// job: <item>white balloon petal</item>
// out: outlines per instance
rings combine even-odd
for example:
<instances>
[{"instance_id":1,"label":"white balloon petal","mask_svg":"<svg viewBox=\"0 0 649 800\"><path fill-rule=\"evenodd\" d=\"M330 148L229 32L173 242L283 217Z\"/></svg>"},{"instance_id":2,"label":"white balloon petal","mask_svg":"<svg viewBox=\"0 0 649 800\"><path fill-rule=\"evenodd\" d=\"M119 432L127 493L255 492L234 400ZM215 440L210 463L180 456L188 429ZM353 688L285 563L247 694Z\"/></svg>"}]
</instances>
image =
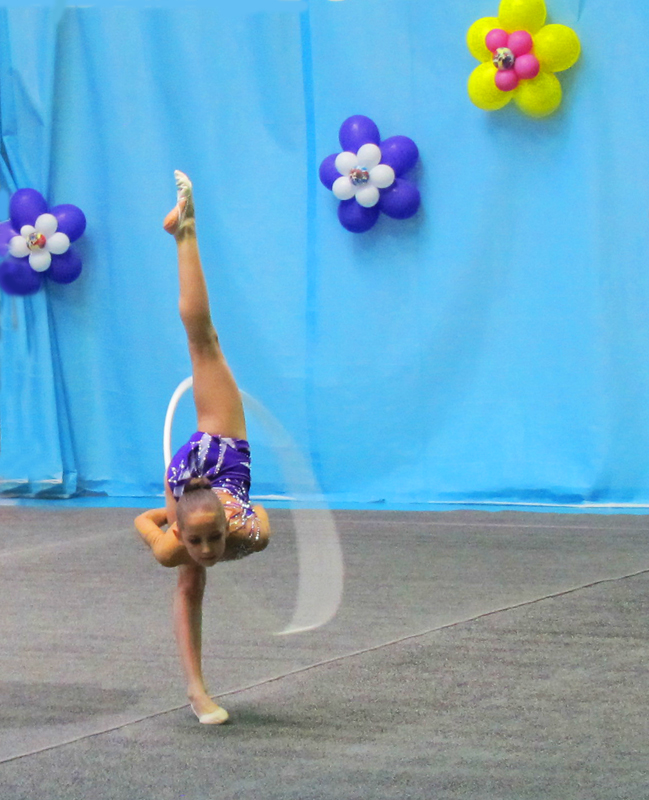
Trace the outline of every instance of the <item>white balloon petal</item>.
<instances>
[{"instance_id":1,"label":"white balloon petal","mask_svg":"<svg viewBox=\"0 0 649 800\"><path fill-rule=\"evenodd\" d=\"M65 253L70 248L70 240L68 236L61 232L56 232L47 238L46 248L50 253L59 254Z\"/></svg>"},{"instance_id":2,"label":"white balloon petal","mask_svg":"<svg viewBox=\"0 0 649 800\"><path fill-rule=\"evenodd\" d=\"M357 155L348 151L345 151L338 154L335 161L336 168L340 174L346 176L357 164Z\"/></svg>"},{"instance_id":3,"label":"white balloon petal","mask_svg":"<svg viewBox=\"0 0 649 800\"><path fill-rule=\"evenodd\" d=\"M29 256L29 263L32 268L33 269L38 272L42 272L48 269L51 264L51 256L49 252L45 250L35 250Z\"/></svg>"},{"instance_id":4,"label":"white balloon petal","mask_svg":"<svg viewBox=\"0 0 649 800\"><path fill-rule=\"evenodd\" d=\"M30 252L26 241L23 236L14 236L9 241L9 251L10 255L20 258L28 256Z\"/></svg>"},{"instance_id":5,"label":"white balloon petal","mask_svg":"<svg viewBox=\"0 0 649 800\"><path fill-rule=\"evenodd\" d=\"M381 160L381 152L379 146L369 143L368 144L362 145L357 154L356 158L358 164L363 166L368 170L370 170L378 165Z\"/></svg>"},{"instance_id":6,"label":"white balloon petal","mask_svg":"<svg viewBox=\"0 0 649 800\"><path fill-rule=\"evenodd\" d=\"M379 188L387 188L395 181L395 174L393 168L388 165L380 164L370 171L370 183Z\"/></svg>"},{"instance_id":7,"label":"white balloon petal","mask_svg":"<svg viewBox=\"0 0 649 800\"><path fill-rule=\"evenodd\" d=\"M375 206L378 202L380 196L378 188L372 185L366 185L356 193L356 200L361 206L369 208Z\"/></svg>"},{"instance_id":8,"label":"white balloon petal","mask_svg":"<svg viewBox=\"0 0 649 800\"><path fill-rule=\"evenodd\" d=\"M353 198L357 190L348 177L340 177L333 183L332 190L336 197L341 200L347 200Z\"/></svg>"},{"instance_id":9,"label":"white balloon petal","mask_svg":"<svg viewBox=\"0 0 649 800\"><path fill-rule=\"evenodd\" d=\"M30 235L28 234L34 233L36 229L31 225L23 225L20 230L20 234L24 237Z\"/></svg>"},{"instance_id":10,"label":"white balloon petal","mask_svg":"<svg viewBox=\"0 0 649 800\"><path fill-rule=\"evenodd\" d=\"M58 221L54 215L47 213L41 215L36 219L35 226L36 230L43 234L48 238L56 232L58 227Z\"/></svg>"}]
</instances>

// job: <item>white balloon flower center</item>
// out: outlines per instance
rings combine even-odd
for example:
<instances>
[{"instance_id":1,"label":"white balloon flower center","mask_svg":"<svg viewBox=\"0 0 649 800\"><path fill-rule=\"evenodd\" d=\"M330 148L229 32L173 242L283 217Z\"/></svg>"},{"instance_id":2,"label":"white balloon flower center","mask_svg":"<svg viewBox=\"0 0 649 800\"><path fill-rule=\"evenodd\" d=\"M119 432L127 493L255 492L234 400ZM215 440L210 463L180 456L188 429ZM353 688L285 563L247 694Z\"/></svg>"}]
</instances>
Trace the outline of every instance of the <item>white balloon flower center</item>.
<instances>
[{"instance_id":1,"label":"white balloon flower center","mask_svg":"<svg viewBox=\"0 0 649 800\"><path fill-rule=\"evenodd\" d=\"M366 184L370 178L369 170L363 166L356 166L349 172L349 177L353 185L357 186Z\"/></svg>"},{"instance_id":2,"label":"white balloon flower center","mask_svg":"<svg viewBox=\"0 0 649 800\"><path fill-rule=\"evenodd\" d=\"M25 238L27 245L30 251L36 251L44 249L47 243L46 237L41 233L37 231L34 231L27 234Z\"/></svg>"}]
</instances>

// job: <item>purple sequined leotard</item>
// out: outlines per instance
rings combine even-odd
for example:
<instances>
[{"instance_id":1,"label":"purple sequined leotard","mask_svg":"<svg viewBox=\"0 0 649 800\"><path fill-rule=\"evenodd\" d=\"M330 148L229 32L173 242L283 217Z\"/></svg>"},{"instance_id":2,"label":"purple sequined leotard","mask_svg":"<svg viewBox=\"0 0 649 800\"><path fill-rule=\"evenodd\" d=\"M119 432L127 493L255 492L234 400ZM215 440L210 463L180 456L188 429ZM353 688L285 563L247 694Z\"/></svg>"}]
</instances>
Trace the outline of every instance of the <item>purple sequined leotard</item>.
<instances>
[{"instance_id":1,"label":"purple sequined leotard","mask_svg":"<svg viewBox=\"0 0 649 800\"><path fill-rule=\"evenodd\" d=\"M247 440L216 436L199 431L192 435L188 442L179 449L172 459L167 470L167 481L175 499L179 500L183 493L185 484L194 477L205 477L210 481L213 490L219 493L228 521L229 530L233 532L245 528L249 528L249 541L246 552L242 549L241 556L246 555L259 540L260 534L260 522L251 505L249 497L250 483L250 449Z\"/></svg>"}]
</instances>

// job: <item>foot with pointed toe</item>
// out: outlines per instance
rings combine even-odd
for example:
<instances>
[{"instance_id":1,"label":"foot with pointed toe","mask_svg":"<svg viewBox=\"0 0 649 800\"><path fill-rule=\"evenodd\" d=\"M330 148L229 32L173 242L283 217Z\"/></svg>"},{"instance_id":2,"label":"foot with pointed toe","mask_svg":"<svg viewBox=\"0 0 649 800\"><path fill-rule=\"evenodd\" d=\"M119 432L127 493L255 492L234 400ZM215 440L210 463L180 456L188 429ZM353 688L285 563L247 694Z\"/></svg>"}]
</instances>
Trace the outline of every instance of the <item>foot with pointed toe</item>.
<instances>
[{"instance_id":1,"label":"foot with pointed toe","mask_svg":"<svg viewBox=\"0 0 649 800\"><path fill-rule=\"evenodd\" d=\"M194 230L194 214L193 191L192 183L186 174L177 169L174 173L177 192L177 199L176 206L166 215L163 225L165 231L177 237L185 231L189 229Z\"/></svg>"},{"instance_id":2,"label":"foot with pointed toe","mask_svg":"<svg viewBox=\"0 0 649 800\"><path fill-rule=\"evenodd\" d=\"M229 714L225 709L219 706L209 697L199 699L197 698L191 702L191 708L193 712L198 719L199 723L215 725L225 723L229 718Z\"/></svg>"}]
</instances>

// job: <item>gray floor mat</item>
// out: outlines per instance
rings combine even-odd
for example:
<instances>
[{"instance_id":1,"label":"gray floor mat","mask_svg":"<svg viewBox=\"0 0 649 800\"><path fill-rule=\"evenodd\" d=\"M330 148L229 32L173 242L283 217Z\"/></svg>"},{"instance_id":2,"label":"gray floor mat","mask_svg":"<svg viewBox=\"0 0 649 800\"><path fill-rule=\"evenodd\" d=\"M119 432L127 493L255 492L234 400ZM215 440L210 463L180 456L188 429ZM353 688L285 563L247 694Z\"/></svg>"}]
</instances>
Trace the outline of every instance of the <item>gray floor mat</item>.
<instances>
[{"instance_id":1,"label":"gray floor mat","mask_svg":"<svg viewBox=\"0 0 649 800\"><path fill-rule=\"evenodd\" d=\"M530 514L519 512L336 512L346 567L344 603L335 621L317 631L288 637L273 636L289 619L295 598L297 562L289 512L270 511L276 537L265 554L210 570L205 619L205 659L212 692L231 693L222 702L233 714L233 724L215 729L198 725L186 708L169 620L174 573L157 566L132 532L133 511L124 508L47 511L1 508L0 561L4 587L0 752L2 797L76 798L102 786L99 797L247 797L263 788L263 797L604 798L641 797L648 769L645 719L647 577L623 578L649 569L648 520L641 516Z\"/></svg>"}]
</instances>

